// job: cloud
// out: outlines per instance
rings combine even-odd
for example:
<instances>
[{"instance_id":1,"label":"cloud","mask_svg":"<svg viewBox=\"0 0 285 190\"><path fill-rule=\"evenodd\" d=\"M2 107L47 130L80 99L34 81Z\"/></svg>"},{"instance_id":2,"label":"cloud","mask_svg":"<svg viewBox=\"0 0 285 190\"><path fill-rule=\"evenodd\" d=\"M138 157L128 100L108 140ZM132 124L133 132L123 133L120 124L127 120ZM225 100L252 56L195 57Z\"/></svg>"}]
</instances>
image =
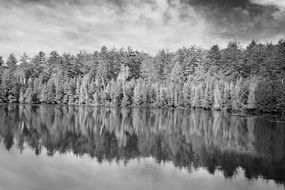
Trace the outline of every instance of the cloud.
<instances>
[{"instance_id":1,"label":"cloud","mask_svg":"<svg viewBox=\"0 0 285 190\"><path fill-rule=\"evenodd\" d=\"M207 48L216 43L225 45L227 41L235 39L243 42L247 42L252 39L274 41L283 36L285 29L285 19L281 16L283 12L276 1L263 0L263 3L247 0L128 0L60 0L0 0L0 41L1 45L0 54L6 57L12 52L19 56L24 52L32 55L42 50L48 53L53 50L75 53L80 50L94 51L105 45L111 48L115 46L117 48L130 46L136 49L143 50L150 53L154 53L162 48L172 50L185 46L196 45Z\"/></svg>"},{"instance_id":2,"label":"cloud","mask_svg":"<svg viewBox=\"0 0 285 190\"><path fill-rule=\"evenodd\" d=\"M267 6L275 7L275 8L279 10L277 11L272 14L275 20L279 20L284 21L285 19L285 1L279 0L252 0L252 2L260 5Z\"/></svg>"},{"instance_id":3,"label":"cloud","mask_svg":"<svg viewBox=\"0 0 285 190\"><path fill-rule=\"evenodd\" d=\"M270 4L260 3L262 1L256 0L200 0L180 0L186 5L195 7L195 10L205 16L207 21L212 24L212 29L211 34L214 35L229 39L234 39L247 42L252 39L261 40L265 41L268 40L272 40L274 41L279 38L284 37L285 25L285 19L277 19L273 16L281 10L275 6L270 6Z\"/></svg>"},{"instance_id":4,"label":"cloud","mask_svg":"<svg viewBox=\"0 0 285 190\"><path fill-rule=\"evenodd\" d=\"M285 8L285 1L279 0L252 0L252 2L257 4L264 5L272 5L277 7L278 8Z\"/></svg>"}]
</instances>

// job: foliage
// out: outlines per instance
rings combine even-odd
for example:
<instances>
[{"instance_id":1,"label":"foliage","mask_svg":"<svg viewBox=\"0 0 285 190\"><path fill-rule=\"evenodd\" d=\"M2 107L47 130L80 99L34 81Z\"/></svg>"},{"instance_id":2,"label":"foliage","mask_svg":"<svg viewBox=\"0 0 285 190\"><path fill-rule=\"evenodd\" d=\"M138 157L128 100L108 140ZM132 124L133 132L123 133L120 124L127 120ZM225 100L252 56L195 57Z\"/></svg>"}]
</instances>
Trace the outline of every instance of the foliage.
<instances>
[{"instance_id":1,"label":"foliage","mask_svg":"<svg viewBox=\"0 0 285 190\"><path fill-rule=\"evenodd\" d=\"M127 107L128 106L139 106L201 108L207 109L228 110L239 112L256 111L285 113L285 89L284 85L285 79L285 43L283 39L276 44L263 44L253 41L244 49L236 42L229 42L226 48L221 48L216 44L208 50L203 50L195 46L179 49L175 52L160 51L154 56L131 49L108 49L104 47L92 53L80 52L75 55L66 54L61 55L54 50L46 57L45 52L40 52L31 59L25 52L18 61L14 54L10 54L5 63L0 56L0 101L8 103L29 103L106 105Z\"/></svg>"}]
</instances>

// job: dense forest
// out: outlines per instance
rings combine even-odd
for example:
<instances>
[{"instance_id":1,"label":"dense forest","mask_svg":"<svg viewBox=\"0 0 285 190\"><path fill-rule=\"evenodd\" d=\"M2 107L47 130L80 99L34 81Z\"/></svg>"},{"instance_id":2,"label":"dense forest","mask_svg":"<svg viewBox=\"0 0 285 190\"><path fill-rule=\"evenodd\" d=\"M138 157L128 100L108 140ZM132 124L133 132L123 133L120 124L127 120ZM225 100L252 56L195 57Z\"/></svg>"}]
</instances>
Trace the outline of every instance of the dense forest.
<instances>
[{"instance_id":1,"label":"dense forest","mask_svg":"<svg viewBox=\"0 0 285 190\"><path fill-rule=\"evenodd\" d=\"M220 110L230 110L234 112L254 112L285 113L285 40L280 40L277 44L270 43L264 44L253 41L245 48L241 47L238 42L229 42L226 48L221 48L217 45L212 46L209 50L202 49L194 45L188 48L182 48L172 52L162 50L153 56L130 48L124 49L108 49L104 47L92 53L82 51L75 55L65 53L61 55L54 50L47 56L43 51L30 58L26 53L17 59L14 54L10 54L6 61L0 56L0 73L1 77L0 96L0 101L4 103L76 104L118 106L124 107L135 106L202 108Z\"/></svg>"}]
</instances>

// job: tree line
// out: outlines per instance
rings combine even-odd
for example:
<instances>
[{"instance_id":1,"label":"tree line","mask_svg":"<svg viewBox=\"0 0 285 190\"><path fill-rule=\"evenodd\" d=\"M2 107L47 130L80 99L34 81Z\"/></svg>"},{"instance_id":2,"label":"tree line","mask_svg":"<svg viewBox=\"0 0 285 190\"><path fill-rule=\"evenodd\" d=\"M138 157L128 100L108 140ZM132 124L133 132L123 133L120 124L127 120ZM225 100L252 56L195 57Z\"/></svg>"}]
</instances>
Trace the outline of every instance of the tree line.
<instances>
[{"instance_id":1,"label":"tree line","mask_svg":"<svg viewBox=\"0 0 285 190\"><path fill-rule=\"evenodd\" d=\"M126 107L131 106L172 107L199 108L221 110L229 110L235 112L254 112L285 113L285 40L280 40L277 44L270 43L264 44L253 41L244 48L240 46L238 42L232 41L224 48L214 45L208 50L202 49L194 45L188 48L184 47L174 52L162 50L153 56L149 54L129 48L125 49L108 49L104 46L98 51L91 53L81 51L75 55L67 53L60 55L56 50L47 55L42 51L31 58L25 53L18 59L11 53L5 62L0 56L0 101L4 103L66 104L75 105L101 105Z\"/></svg>"}]
</instances>

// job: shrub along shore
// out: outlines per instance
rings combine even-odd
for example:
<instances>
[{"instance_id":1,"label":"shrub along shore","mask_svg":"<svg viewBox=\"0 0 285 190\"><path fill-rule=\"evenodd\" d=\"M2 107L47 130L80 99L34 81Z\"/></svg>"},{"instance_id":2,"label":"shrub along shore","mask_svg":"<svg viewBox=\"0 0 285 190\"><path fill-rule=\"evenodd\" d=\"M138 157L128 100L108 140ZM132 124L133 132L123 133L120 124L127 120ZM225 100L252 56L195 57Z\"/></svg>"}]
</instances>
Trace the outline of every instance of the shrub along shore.
<instances>
[{"instance_id":1,"label":"shrub along shore","mask_svg":"<svg viewBox=\"0 0 285 190\"><path fill-rule=\"evenodd\" d=\"M285 113L285 40L281 40L275 44L269 43L263 44L252 41L247 47L243 48L236 42L229 42L226 48L221 48L216 45L207 50L194 46L179 49L175 52L160 51L154 56L130 48L124 49L108 49L104 47L92 53L82 51L74 55L66 53L61 55L54 50L48 55L41 52L31 58L25 53L18 59L11 53L5 62L0 56L0 103L43 103L47 104L94 105L119 106L121 107L140 106L162 108L178 107L189 108L199 108L219 110L226 110L241 113L267 113L280 114Z\"/></svg>"}]
</instances>

